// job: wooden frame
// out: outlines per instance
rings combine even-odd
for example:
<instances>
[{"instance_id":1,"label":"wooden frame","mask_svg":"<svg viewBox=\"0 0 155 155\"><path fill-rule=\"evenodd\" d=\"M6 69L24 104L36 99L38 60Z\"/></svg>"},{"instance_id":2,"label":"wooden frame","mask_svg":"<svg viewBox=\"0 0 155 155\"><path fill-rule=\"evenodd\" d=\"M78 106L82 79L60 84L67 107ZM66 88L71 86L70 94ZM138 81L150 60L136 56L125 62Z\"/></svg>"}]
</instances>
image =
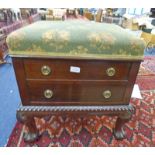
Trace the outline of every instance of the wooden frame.
<instances>
[{"instance_id":1,"label":"wooden frame","mask_svg":"<svg viewBox=\"0 0 155 155\"><path fill-rule=\"evenodd\" d=\"M101 115L118 116L115 127L113 130L114 135L116 139L121 139L125 138L125 132L123 129L124 124L131 119L134 108L129 104L132 91L134 83L136 79L136 76L139 70L140 60L128 61L111 60L111 61L107 60L83 59L74 59L78 61L75 62L78 67L82 62L88 64L86 63L90 61L92 63L96 61L100 61L99 65L102 66L102 64L112 64L112 62L116 64L123 63L129 63L130 67L128 68L129 72L127 75L127 79L123 81L124 80L108 78L108 76L103 78L100 82L109 83L110 81L109 89L112 89L111 84L118 83L122 84L126 83L126 88L124 96L122 102L119 103L119 101L113 100L113 103L103 101L100 105L96 97L96 102L89 103L85 102L82 98L79 98L79 101L74 100L75 95L73 90L71 95L68 95L72 98L68 98L68 102L54 104L54 101L51 99L44 99L39 102L36 99L36 105L32 98L33 94L32 94L28 85L28 81L34 81L39 83L41 79L44 83L53 81L53 83L58 82L64 80L69 82L73 81L72 87L80 81L88 82L92 85L92 82L97 84L99 79L86 79L84 80L75 78L73 74L69 74L73 77L70 79L66 79L68 73L63 73L64 79L60 78L53 79L47 76L46 75L44 80L42 77L37 75L39 70L35 69L35 71L26 69L28 67L28 62L34 63L30 66L35 66L37 60L41 66L46 62L49 66L48 61L49 59L51 64L54 60L59 62L62 70L66 70L66 66L62 62L66 60L66 64L72 59L62 58L45 58L39 57L35 58L35 57L31 58L13 57L13 63L22 102L22 106L17 110L17 118L20 122L25 124L28 128L28 133L24 134L24 140L30 142L37 140L40 136L37 129L34 119L34 117L43 117L47 115L59 115L57 114L66 115L74 115L78 116L93 115ZM38 89L45 89L47 85L42 85L32 91L38 91ZM119 67L120 71L118 74L125 76L122 68L123 67ZM94 68L89 66L88 70L84 71L88 72ZM77 91L79 88L79 95L81 92L81 88L76 87ZM70 93L71 92L61 90L66 94L66 92ZM90 91L88 96L93 96ZM94 74L98 72L98 70L94 70ZM52 72L53 77L57 73ZM97 91L98 86L95 87L96 91ZM82 72L81 79L84 75ZM32 75L32 77L29 77L28 74ZM33 78L37 76L39 78Z\"/></svg>"}]
</instances>

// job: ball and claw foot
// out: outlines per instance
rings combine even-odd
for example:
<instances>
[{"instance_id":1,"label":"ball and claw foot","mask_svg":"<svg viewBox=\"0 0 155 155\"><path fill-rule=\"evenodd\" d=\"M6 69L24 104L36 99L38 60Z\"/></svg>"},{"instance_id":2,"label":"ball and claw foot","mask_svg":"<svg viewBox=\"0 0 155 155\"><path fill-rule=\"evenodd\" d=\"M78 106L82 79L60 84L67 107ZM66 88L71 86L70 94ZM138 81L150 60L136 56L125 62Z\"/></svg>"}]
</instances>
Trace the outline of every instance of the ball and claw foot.
<instances>
[{"instance_id":1,"label":"ball and claw foot","mask_svg":"<svg viewBox=\"0 0 155 155\"><path fill-rule=\"evenodd\" d=\"M28 129L28 132L23 134L24 141L27 142L33 142L39 139L39 133L36 126L35 122L34 117L31 116L31 117L27 115L26 114L21 112L17 112L17 120L22 123L26 125Z\"/></svg>"},{"instance_id":2,"label":"ball and claw foot","mask_svg":"<svg viewBox=\"0 0 155 155\"><path fill-rule=\"evenodd\" d=\"M30 133L24 133L23 137L25 142L33 142L38 140L39 138L39 134L37 133L32 133L28 132Z\"/></svg>"},{"instance_id":3,"label":"ball and claw foot","mask_svg":"<svg viewBox=\"0 0 155 155\"><path fill-rule=\"evenodd\" d=\"M115 128L113 132L115 139L120 140L124 139L126 135L123 129L119 131L115 131Z\"/></svg>"},{"instance_id":4,"label":"ball and claw foot","mask_svg":"<svg viewBox=\"0 0 155 155\"><path fill-rule=\"evenodd\" d=\"M126 138L126 134L124 130L123 129L124 124L130 120L132 116L132 112L128 111L118 116L115 127L113 131L114 136L117 140L121 140L125 138Z\"/></svg>"}]
</instances>

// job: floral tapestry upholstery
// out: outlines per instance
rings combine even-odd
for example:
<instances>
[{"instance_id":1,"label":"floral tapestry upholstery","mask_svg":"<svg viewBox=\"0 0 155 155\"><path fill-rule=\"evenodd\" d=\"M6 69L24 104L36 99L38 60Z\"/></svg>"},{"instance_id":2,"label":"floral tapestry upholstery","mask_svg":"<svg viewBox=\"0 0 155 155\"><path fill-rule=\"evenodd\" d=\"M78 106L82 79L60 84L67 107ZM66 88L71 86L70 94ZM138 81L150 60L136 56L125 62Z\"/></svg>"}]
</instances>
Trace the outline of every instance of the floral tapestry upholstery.
<instances>
[{"instance_id":1,"label":"floral tapestry upholstery","mask_svg":"<svg viewBox=\"0 0 155 155\"><path fill-rule=\"evenodd\" d=\"M124 29L116 25L104 23L98 23L87 21L74 20L70 21L40 21L20 29L10 34L7 38L7 42L9 47L10 55L17 55L44 56L49 57L53 56L62 57L79 57L112 59L143 59L144 45L143 41Z\"/></svg>"}]
</instances>

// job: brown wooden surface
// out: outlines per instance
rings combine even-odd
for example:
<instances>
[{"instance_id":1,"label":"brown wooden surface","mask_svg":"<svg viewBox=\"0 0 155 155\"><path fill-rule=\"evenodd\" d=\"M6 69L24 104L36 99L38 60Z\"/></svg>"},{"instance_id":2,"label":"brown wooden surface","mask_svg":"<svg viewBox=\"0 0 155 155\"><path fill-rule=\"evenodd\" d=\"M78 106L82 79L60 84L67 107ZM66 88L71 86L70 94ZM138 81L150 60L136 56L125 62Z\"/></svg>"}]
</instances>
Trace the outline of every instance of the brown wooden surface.
<instances>
[{"instance_id":1,"label":"brown wooden surface","mask_svg":"<svg viewBox=\"0 0 155 155\"><path fill-rule=\"evenodd\" d=\"M128 106L133 88L139 68L140 60L134 61L105 60L85 59L73 59L75 60L64 58L34 58L18 56L17 58L13 56L13 63L22 103L25 107L24 112L22 109L17 111L17 119L28 127L29 131L24 137L26 141L32 142L38 138L38 132L36 127L34 123L34 117L50 114L78 114L82 115L93 114L100 114L117 115L118 119L114 131L114 135L116 139L120 139L125 138L125 133L123 130L123 124L130 119L126 117L130 110L130 105L127 109L122 106ZM101 106L106 108L103 110L98 108L93 111L86 110L84 111L65 111L64 112L65 108L60 112L61 106L65 106L72 108L72 106ZM41 71L41 67L45 65L50 67L52 71L50 75L42 75ZM110 77L107 75L106 70L111 67L115 68L116 72L114 76ZM48 99L44 97L44 90L52 90L53 94L52 98ZM70 72L70 66L80 67L80 73L74 73ZM102 93L107 90L111 91L111 97L106 99L102 94ZM51 111L46 110L47 106L54 107L56 108ZM35 106L36 108L28 111L28 106L32 107ZM42 107L46 107L44 111L42 111ZM39 110L38 106L41 106L40 110ZM114 110L112 106L115 106Z\"/></svg>"},{"instance_id":2,"label":"brown wooden surface","mask_svg":"<svg viewBox=\"0 0 155 155\"><path fill-rule=\"evenodd\" d=\"M139 67L139 62L114 61L92 60L72 60L50 59L20 58L13 58L13 61L17 80L19 87L23 105L85 105L120 105L129 103L133 87ZM50 75L46 76L41 74L41 67L44 65L48 65L52 71ZM107 76L106 70L110 67L114 67L116 71L115 75L111 77ZM53 97L49 99L45 98L44 93L44 91L48 89L53 91ZM70 66L80 67L80 73L74 73L70 72ZM110 90L112 94L110 98L106 99L102 95L105 90Z\"/></svg>"},{"instance_id":3,"label":"brown wooden surface","mask_svg":"<svg viewBox=\"0 0 155 155\"><path fill-rule=\"evenodd\" d=\"M104 82L84 81L45 81L32 80L28 82L28 85L30 97L32 101L36 101L36 104L38 104L37 101L47 102L45 103L41 103L46 106L48 102L52 102L49 104L53 105L55 104L57 105L62 104L60 105L71 104L69 105L75 104L79 105L80 104L88 105L97 104L102 104L100 105L109 104L123 104L124 100L124 95L126 88L126 84L122 82L112 82L114 83L108 82ZM44 91L48 89L53 91L53 97L49 99L44 98ZM111 97L107 99L101 94L106 90L110 90L111 92Z\"/></svg>"},{"instance_id":4,"label":"brown wooden surface","mask_svg":"<svg viewBox=\"0 0 155 155\"><path fill-rule=\"evenodd\" d=\"M64 60L58 59L54 60L46 59L35 59L31 58L33 59L24 59L24 64L26 75L28 79L71 79L91 80L105 80L103 79L110 80L128 80L129 75L128 75L130 70L131 64L132 63L123 61L125 62L112 61L94 60L68 60L70 59ZM50 67L52 71L50 75L48 76L46 76L42 75L41 71L41 67L43 66L46 65ZM107 69L109 68L111 67L115 68L116 72L115 76L111 77L108 76L106 72ZM70 68L71 66L78 67L80 67L80 73L74 73L70 72Z\"/></svg>"},{"instance_id":5,"label":"brown wooden surface","mask_svg":"<svg viewBox=\"0 0 155 155\"><path fill-rule=\"evenodd\" d=\"M133 89L133 87L135 83L136 79L140 66L140 62L133 62L130 70L129 77L128 85L126 89L126 92L124 97L125 103L130 101L131 96Z\"/></svg>"},{"instance_id":6,"label":"brown wooden surface","mask_svg":"<svg viewBox=\"0 0 155 155\"><path fill-rule=\"evenodd\" d=\"M4 61L3 60L3 52L0 47L0 62Z\"/></svg>"},{"instance_id":7,"label":"brown wooden surface","mask_svg":"<svg viewBox=\"0 0 155 155\"><path fill-rule=\"evenodd\" d=\"M19 90L20 95L22 102L23 105L27 105L29 102L29 97L27 85L25 76L25 72L23 62L23 60L19 58L13 58L12 60L15 72L17 82Z\"/></svg>"}]
</instances>

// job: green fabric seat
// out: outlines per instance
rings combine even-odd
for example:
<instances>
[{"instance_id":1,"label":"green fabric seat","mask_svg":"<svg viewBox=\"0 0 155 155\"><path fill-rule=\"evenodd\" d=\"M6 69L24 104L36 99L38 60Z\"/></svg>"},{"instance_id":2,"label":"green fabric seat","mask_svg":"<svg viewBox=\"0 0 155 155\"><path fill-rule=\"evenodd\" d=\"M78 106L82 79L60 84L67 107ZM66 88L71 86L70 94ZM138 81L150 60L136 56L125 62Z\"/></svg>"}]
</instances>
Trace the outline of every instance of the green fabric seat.
<instances>
[{"instance_id":1,"label":"green fabric seat","mask_svg":"<svg viewBox=\"0 0 155 155\"><path fill-rule=\"evenodd\" d=\"M86 58L111 59L143 59L144 46L144 42L140 39L135 36L122 28L116 25L104 23L97 23L88 21L72 20L74 21L40 21L32 24L28 26L22 28L10 34L7 38L7 42L9 47L10 55L36 56L43 56L50 57L54 56L59 57L78 57L83 58L88 57Z\"/></svg>"}]
</instances>

